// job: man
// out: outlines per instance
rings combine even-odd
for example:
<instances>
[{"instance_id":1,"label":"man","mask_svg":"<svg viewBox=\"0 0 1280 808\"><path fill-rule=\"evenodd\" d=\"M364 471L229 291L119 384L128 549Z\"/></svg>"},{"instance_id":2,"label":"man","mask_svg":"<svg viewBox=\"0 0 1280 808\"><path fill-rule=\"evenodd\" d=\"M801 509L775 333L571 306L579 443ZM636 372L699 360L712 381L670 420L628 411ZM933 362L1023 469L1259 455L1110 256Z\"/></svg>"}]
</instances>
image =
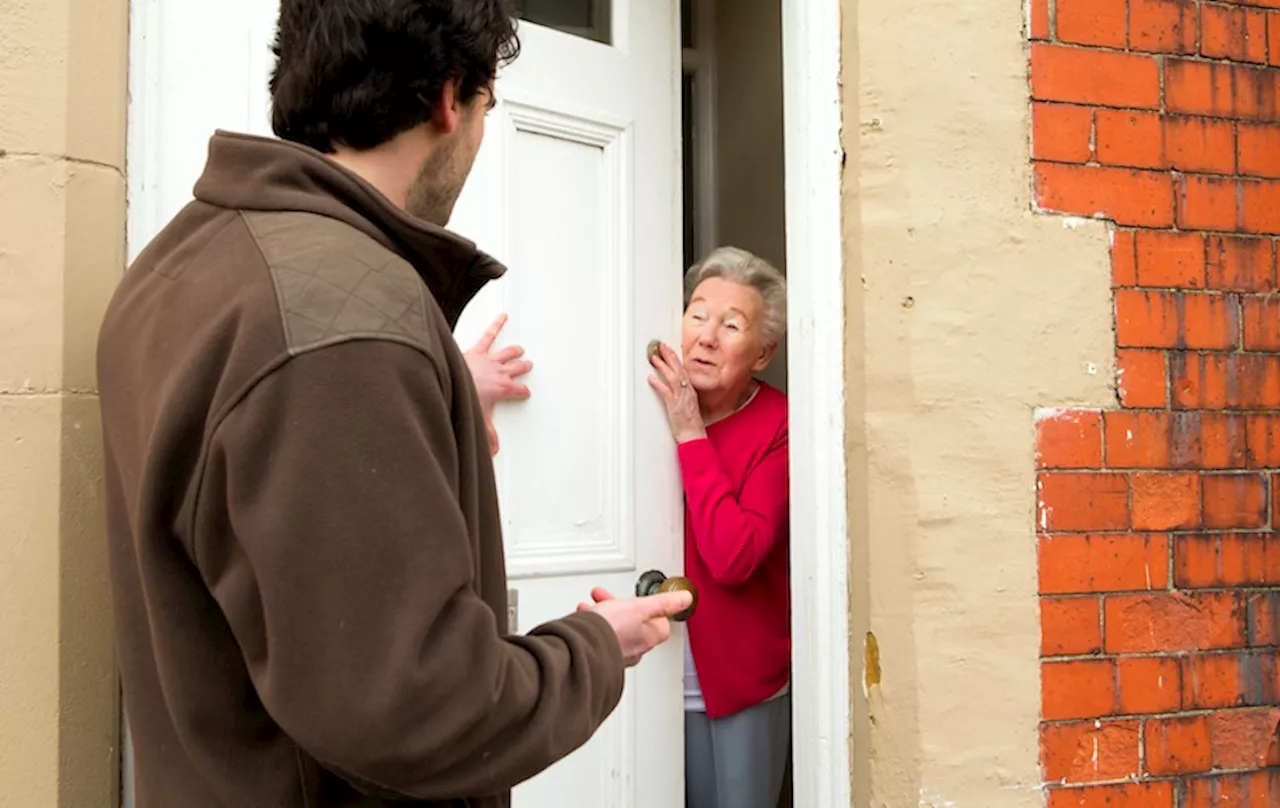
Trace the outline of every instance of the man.
<instances>
[{"instance_id":1,"label":"man","mask_svg":"<svg viewBox=\"0 0 1280 808\"><path fill-rule=\"evenodd\" d=\"M410 804L484 807L507 805L509 789L584 743L620 700L624 669L668 636L667 618L691 605L686 592L635 601L592 592L594 603L522 636L508 636L500 524L484 412L450 329L468 300L503 268L444 228L481 142L496 67L518 50L504 0L282 0L272 89L275 141L218 132L192 202L157 236L128 271L106 314L99 349L109 543L119 662L134 748L138 808L287 808Z\"/></svg>"}]
</instances>

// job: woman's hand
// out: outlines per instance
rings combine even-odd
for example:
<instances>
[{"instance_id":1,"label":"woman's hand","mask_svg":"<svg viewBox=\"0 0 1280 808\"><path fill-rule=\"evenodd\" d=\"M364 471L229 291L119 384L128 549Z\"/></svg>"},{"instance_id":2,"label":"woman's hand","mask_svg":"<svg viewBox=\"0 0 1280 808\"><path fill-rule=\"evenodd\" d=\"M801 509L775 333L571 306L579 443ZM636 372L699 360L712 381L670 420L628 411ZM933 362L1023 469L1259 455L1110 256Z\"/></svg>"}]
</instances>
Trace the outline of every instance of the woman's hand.
<instances>
[{"instance_id":1,"label":"woman's hand","mask_svg":"<svg viewBox=\"0 0 1280 808\"><path fill-rule=\"evenodd\" d=\"M492 420L494 407L498 402L506 400L525 400L531 396L529 388L515 379L531 371L532 363L521 358L525 352L522 347L515 345L506 347L492 354L491 349L508 318L506 314L500 314L473 347L463 354L473 377L484 416L491 452L496 455L499 448L498 436Z\"/></svg>"},{"instance_id":2,"label":"woman's hand","mask_svg":"<svg viewBox=\"0 0 1280 808\"><path fill-rule=\"evenodd\" d=\"M670 427L677 444L706 437L705 427L701 414L697 394L689 382L679 358L671 348L664 344L660 344L657 352L652 356L650 361L657 374L648 377L649 385L656 391L666 407Z\"/></svg>"}]
</instances>

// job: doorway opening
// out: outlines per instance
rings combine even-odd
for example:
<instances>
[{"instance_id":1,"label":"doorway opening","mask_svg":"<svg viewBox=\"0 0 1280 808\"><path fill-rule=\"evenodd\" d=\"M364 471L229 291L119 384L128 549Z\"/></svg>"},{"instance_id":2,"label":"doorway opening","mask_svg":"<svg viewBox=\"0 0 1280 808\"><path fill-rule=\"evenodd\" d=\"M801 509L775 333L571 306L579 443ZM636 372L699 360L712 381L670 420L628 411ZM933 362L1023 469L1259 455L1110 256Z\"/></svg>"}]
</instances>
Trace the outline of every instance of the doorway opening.
<instances>
[{"instance_id":1,"label":"doorway opening","mask_svg":"<svg viewBox=\"0 0 1280 808\"><path fill-rule=\"evenodd\" d=\"M783 110L782 19L780 0L681 0L682 78L681 82L683 223L683 269L687 268L716 247L728 245L745 249L767 260L786 275L786 191ZM785 336L776 357L760 378L785 392L787 390Z\"/></svg>"},{"instance_id":2,"label":"doorway opening","mask_svg":"<svg viewBox=\"0 0 1280 808\"><path fill-rule=\"evenodd\" d=\"M783 93L782 8L780 0L680 0L682 193L683 199L683 272L719 246L742 248L762 258L786 274L786 188ZM774 359L758 378L786 393L788 385L785 334ZM793 803L791 751L790 747L778 808L786 808Z\"/></svg>"}]
</instances>

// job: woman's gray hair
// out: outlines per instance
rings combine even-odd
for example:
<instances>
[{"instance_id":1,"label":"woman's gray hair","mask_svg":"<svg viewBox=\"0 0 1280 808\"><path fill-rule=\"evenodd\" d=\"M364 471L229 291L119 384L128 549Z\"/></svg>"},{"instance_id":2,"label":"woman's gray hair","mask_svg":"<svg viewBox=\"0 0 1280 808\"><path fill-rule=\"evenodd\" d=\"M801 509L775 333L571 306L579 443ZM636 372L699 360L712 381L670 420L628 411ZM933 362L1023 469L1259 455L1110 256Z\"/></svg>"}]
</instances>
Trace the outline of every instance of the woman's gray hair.
<instances>
[{"instance_id":1,"label":"woman's gray hair","mask_svg":"<svg viewBox=\"0 0 1280 808\"><path fill-rule=\"evenodd\" d=\"M786 278L780 271L767 261L746 250L730 246L722 246L714 250L688 270L685 276L684 299L686 308L696 288L705 280L718 277L747 286L757 291L763 299L763 311L762 332L766 344L777 344L784 334L786 327Z\"/></svg>"}]
</instances>

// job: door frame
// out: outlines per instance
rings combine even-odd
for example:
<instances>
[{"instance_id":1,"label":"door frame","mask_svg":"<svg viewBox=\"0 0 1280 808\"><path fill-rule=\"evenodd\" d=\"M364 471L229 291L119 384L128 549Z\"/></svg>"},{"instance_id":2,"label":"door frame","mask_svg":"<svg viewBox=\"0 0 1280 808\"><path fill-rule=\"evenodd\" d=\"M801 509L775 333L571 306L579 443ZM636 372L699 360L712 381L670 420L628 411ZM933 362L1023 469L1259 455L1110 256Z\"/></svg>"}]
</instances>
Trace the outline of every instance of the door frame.
<instances>
[{"instance_id":1,"label":"door frame","mask_svg":"<svg viewBox=\"0 0 1280 808\"><path fill-rule=\"evenodd\" d=\"M786 259L788 270L788 368L793 658L793 805L824 807L851 806L851 666L848 491L846 459L845 275L842 234L842 197L841 0L782 0L783 76L785 151Z\"/></svg>"},{"instance_id":2,"label":"door frame","mask_svg":"<svg viewBox=\"0 0 1280 808\"><path fill-rule=\"evenodd\" d=\"M851 806L851 666L848 491L846 459L845 276L842 235L841 0L781 0L785 145L786 265L792 269L788 279L788 390L790 413L793 758L794 805L821 808ZM128 186L130 200L129 235L153 212L139 209L138 203L151 189L150 162L138 148L136 136L152 125L158 113L147 87L160 80L154 68L155 10L160 0L131 0ZM131 791L131 756L125 728L122 791ZM139 245L130 238L130 260Z\"/></svg>"}]
</instances>

